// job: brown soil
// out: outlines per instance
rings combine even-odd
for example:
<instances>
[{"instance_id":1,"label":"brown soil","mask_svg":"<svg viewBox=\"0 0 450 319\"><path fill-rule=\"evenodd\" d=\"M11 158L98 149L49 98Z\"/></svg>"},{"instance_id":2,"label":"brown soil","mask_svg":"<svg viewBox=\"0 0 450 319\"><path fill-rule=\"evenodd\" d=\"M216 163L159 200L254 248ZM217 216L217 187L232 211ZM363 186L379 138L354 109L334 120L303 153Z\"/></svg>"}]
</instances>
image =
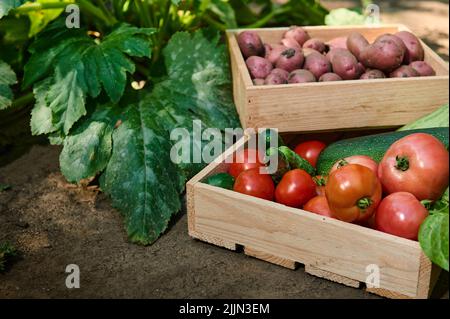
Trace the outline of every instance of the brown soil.
<instances>
[{"instance_id":1,"label":"brown soil","mask_svg":"<svg viewBox=\"0 0 450 319\"><path fill-rule=\"evenodd\" d=\"M142 247L128 243L120 214L111 207L108 199L92 190L74 188L66 183L59 172L58 157L61 148L49 146L34 146L28 153L6 166L0 168L0 183L12 185L12 189L0 193L0 242L8 241L14 244L22 253L9 265L7 273L0 274L0 298L121 298L347 298L378 298L361 290L347 287L306 274L302 268L293 271L248 257L241 253L233 252L191 239L187 234L186 215L182 212L167 233L152 246ZM403 22L411 27L448 60L448 1L400 1L404 7L388 5L388 1L382 1L382 17L388 22ZM77 264L81 271L81 289L67 289L65 285L66 274L65 269L68 264ZM444 273L435 291L435 297L448 298L448 273Z\"/></svg>"}]
</instances>

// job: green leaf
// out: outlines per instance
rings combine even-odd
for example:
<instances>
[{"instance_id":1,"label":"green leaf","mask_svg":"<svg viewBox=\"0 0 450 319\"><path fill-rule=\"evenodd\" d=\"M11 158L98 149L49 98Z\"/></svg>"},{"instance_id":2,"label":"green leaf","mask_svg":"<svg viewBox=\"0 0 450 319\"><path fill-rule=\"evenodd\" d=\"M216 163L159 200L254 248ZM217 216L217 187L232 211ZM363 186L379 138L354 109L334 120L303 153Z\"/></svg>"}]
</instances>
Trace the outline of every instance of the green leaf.
<instances>
[{"instance_id":1,"label":"green leaf","mask_svg":"<svg viewBox=\"0 0 450 319\"><path fill-rule=\"evenodd\" d=\"M0 61L0 110L5 109L12 105L13 93L11 89L10 90L10 85L17 84L17 79L15 73L10 66L1 60Z\"/></svg>"},{"instance_id":2,"label":"green leaf","mask_svg":"<svg viewBox=\"0 0 450 319\"><path fill-rule=\"evenodd\" d=\"M113 133L113 151L109 163L101 180L101 186L104 191L111 195L114 206L118 208L124 216L128 234L131 241L142 244L148 244L156 240L162 232L166 229L172 215L180 209L181 205L179 195L182 190L182 185L185 180L184 176L180 175L175 165L171 161L169 154L171 146L167 132L163 131L154 119L150 109L146 107L145 103L141 102L137 105L130 105L123 114L122 123Z\"/></svg>"},{"instance_id":3,"label":"green leaf","mask_svg":"<svg viewBox=\"0 0 450 319\"><path fill-rule=\"evenodd\" d=\"M354 25L363 25L365 22L365 17L361 14L355 11L344 8L340 8L331 11L325 18L325 24L331 26Z\"/></svg>"},{"instance_id":4,"label":"green leaf","mask_svg":"<svg viewBox=\"0 0 450 319\"><path fill-rule=\"evenodd\" d=\"M56 19L65 9L45 9L47 10L30 11L28 14L31 23L29 33L29 37L32 37L37 34L47 26L47 24ZM62 2L65 0L36 0L36 2L41 3L49 3Z\"/></svg>"},{"instance_id":5,"label":"green leaf","mask_svg":"<svg viewBox=\"0 0 450 319\"><path fill-rule=\"evenodd\" d=\"M63 150L60 155L60 164L61 170L68 181L75 182L85 178L92 177L104 170L110 158L112 147L112 134L114 126L118 119L118 110L110 105L100 107L86 118L79 127L75 128L72 133L65 138Z\"/></svg>"},{"instance_id":6,"label":"green leaf","mask_svg":"<svg viewBox=\"0 0 450 319\"><path fill-rule=\"evenodd\" d=\"M33 92L36 100L35 105L31 113L31 122L30 120L31 131L33 135L37 135L51 133L58 129L53 125L52 112L50 108L45 101L48 88L50 86L52 78L48 78L34 86Z\"/></svg>"},{"instance_id":7,"label":"green leaf","mask_svg":"<svg viewBox=\"0 0 450 319\"><path fill-rule=\"evenodd\" d=\"M5 268L6 264L10 258L16 256L18 252L17 251L15 247L8 243L3 243L1 244L0 245L0 272L1 272L5 271Z\"/></svg>"},{"instance_id":8,"label":"green leaf","mask_svg":"<svg viewBox=\"0 0 450 319\"><path fill-rule=\"evenodd\" d=\"M232 100L230 75L226 48L218 43L218 37L213 41L208 41L200 31L192 35L187 33L178 33L173 36L163 53L169 76L156 84L152 92L134 99L127 97L127 101L138 100L127 105L119 118L121 123L112 133L112 153L105 170L100 179L101 189L111 196L114 206L118 208L124 216L126 228L131 241L143 244L149 244L155 241L167 227L171 218L180 208L180 194L184 189L185 181L203 167L205 163L187 163L175 164L170 157L171 149L175 142L170 140L170 132L175 128L186 128L189 134L180 142L193 148L193 152L202 152L203 145L192 139L194 125L192 120L201 120L203 125L221 129L239 127L239 122ZM68 148L64 162L77 161Z\"/></svg>"},{"instance_id":9,"label":"green leaf","mask_svg":"<svg viewBox=\"0 0 450 319\"><path fill-rule=\"evenodd\" d=\"M30 1L28 0L1 0L0 5L0 19L7 15L11 9L17 8L27 1Z\"/></svg>"},{"instance_id":10,"label":"green leaf","mask_svg":"<svg viewBox=\"0 0 450 319\"><path fill-rule=\"evenodd\" d=\"M419 231L419 242L424 252L430 259L434 263L448 271L449 269L449 219L448 206L446 212L432 211L422 224Z\"/></svg>"},{"instance_id":11,"label":"green leaf","mask_svg":"<svg viewBox=\"0 0 450 319\"><path fill-rule=\"evenodd\" d=\"M230 4L228 0L211 0L209 7L210 10L220 18L220 20L224 22L227 28L236 28L238 27L234 10L232 6Z\"/></svg>"},{"instance_id":12,"label":"green leaf","mask_svg":"<svg viewBox=\"0 0 450 319\"><path fill-rule=\"evenodd\" d=\"M24 88L45 78L48 86L42 97L37 97L37 110L33 111L32 126L34 134L53 132L57 129L67 135L73 126L86 112L85 104L87 96L97 97L103 88L112 102L118 102L123 94L127 80L127 73L133 73L135 69L134 63L129 57L151 57L151 52L149 36L154 33L155 29L138 28L123 24L119 26L101 40L89 38L85 30L67 29L61 20L57 20L42 32L30 48L31 57L25 67ZM39 125L33 125L36 121L48 123L51 117L52 127L47 125L40 129ZM43 82L38 82L35 86L35 91L45 91L45 89L39 89Z\"/></svg>"},{"instance_id":13,"label":"green leaf","mask_svg":"<svg viewBox=\"0 0 450 319\"><path fill-rule=\"evenodd\" d=\"M86 114L85 101L85 94L81 83L80 83L83 70L75 67L72 71L64 75L57 70L54 80L54 83L49 87L45 97L45 103L50 108L52 116L52 123L57 129L67 134L71 128L82 116Z\"/></svg>"}]
</instances>

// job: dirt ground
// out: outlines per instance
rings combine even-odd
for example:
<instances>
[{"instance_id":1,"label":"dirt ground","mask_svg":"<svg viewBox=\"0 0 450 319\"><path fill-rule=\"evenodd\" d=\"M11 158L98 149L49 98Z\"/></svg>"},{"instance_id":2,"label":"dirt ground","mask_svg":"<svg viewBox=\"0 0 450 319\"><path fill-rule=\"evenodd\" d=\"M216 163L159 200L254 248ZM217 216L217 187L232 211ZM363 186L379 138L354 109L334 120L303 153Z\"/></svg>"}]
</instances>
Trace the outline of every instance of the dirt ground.
<instances>
[{"instance_id":1,"label":"dirt ground","mask_svg":"<svg viewBox=\"0 0 450 319\"><path fill-rule=\"evenodd\" d=\"M58 159L60 147L36 145L26 154L9 164L0 168L0 183L12 185L12 189L0 193L0 242L7 240L14 244L22 253L14 260L6 273L0 275L0 298L232 298L379 298L362 290L347 287L306 274L302 268L293 271L248 257L241 253L233 252L191 239L187 234L186 214L182 211L166 234L152 246L143 247L127 243L121 216L111 207L107 197L72 187L65 182L59 171ZM385 22L403 22L417 32L443 56L448 60L448 1L395 1L396 7L381 1L382 15ZM81 273L81 289L67 289L65 285L65 267L70 264L79 265ZM448 285L448 273L444 273L440 280L434 294L435 298L449 298ZM352 1L323 1L338 6Z\"/></svg>"}]
</instances>

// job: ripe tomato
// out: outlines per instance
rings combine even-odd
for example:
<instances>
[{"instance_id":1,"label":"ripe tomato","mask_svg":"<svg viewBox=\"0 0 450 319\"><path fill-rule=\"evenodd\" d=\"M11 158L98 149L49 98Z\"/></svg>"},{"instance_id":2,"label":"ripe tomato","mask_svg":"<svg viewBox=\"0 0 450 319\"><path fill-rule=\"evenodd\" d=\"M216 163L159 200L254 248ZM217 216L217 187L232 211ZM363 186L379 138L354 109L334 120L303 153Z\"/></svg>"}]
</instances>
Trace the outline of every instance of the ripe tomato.
<instances>
[{"instance_id":1,"label":"ripe tomato","mask_svg":"<svg viewBox=\"0 0 450 319\"><path fill-rule=\"evenodd\" d=\"M268 200L273 200L275 187L272 179L269 174L264 174L260 173L260 168L258 167L256 168L252 168L241 172L235 182L234 187L233 186L234 191Z\"/></svg>"},{"instance_id":2,"label":"ripe tomato","mask_svg":"<svg viewBox=\"0 0 450 319\"><path fill-rule=\"evenodd\" d=\"M328 178L325 190L327 200L334 217L347 222L362 222L367 220L372 216L382 197L382 189L381 184L374 172L370 169L364 166L357 164L348 164L333 172Z\"/></svg>"},{"instance_id":3,"label":"ripe tomato","mask_svg":"<svg viewBox=\"0 0 450 319\"><path fill-rule=\"evenodd\" d=\"M375 226L378 230L408 239L417 240L419 229L421 224L428 215L428 211L413 194L405 192L397 192L389 195L383 199L377 209L375 216Z\"/></svg>"},{"instance_id":4,"label":"ripe tomato","mask_svg":"<svg viewBox=\"0 0 450 319\"><path fill-rule=\"evenodd\" d=\"M384 156L379 166L378 175L382 183L384 191L388 194L398 192L408 192L412 194L419 200L429 199L430 200L438 200L448 185L449 175L449 154L444 145L437 139L431 135L423 133L414 133L403 138L393 143Z\"/></svg>"},{"instance_id":5,"label":"ripe tomato","mask_svg":"<svg viewBox=\"0 0 450 319\"><path fill-rule=\"evenodd\" d=\"M327 145L322 142L317 140L310 140L312 141L307 141L299 144L295 147L294 151L300 156L308 161L312 166L316 167L316 164L319 156L321 152L326 146Z\"/></svg>"},{"instance_id":6,"label":"ripe tomato","mask_svg":"<svg viewBox=\"0 0 450 319\"><path fill-rule=\"evenodd\" d=\"M327 176L317 175L319 176L315 176L313 179L316 185L316 194L319 196L325 196L325 187L327 180Z\"/></svg>"},{"instance_id":7,"label":"ripe tomato","mask_svg":"<svg viewBox=\"0 0 450 319\"><path fill-rule=\"evenodd\" d=\"M228 172L231 175L235 178L237 178L241 172L253 168L264 166L264 164L260 162L258 155L258 151L254 149L244 149L236 154L233 159L233 163L231 163Z\"/></svg>"},{"instance_id":8,"label":"ripe tomato","mask_svg":"<svg viewBox=\"0 0 450 319\"><path fill-rule=\"evenodd\" d=\"M284 174L280 182L277 186L275 190L275 200L279 203L289 206L294 207L300 207L316 195L316 185L313 180L311 176L305 171L300 169L295 169Z\"/></svg>"},{"instance_id":9,"label":"ripe tomato","mask_svg":"<svg viewBox=\"0 0 450 319\"><path fill-rule=\"evenodd\" d=\"M372 170L377 176L378 172L378 163L370 157L365 155L356 155L348 157L347 157L336 162L333 166L330 171L330 174L337 169L345 165L350 164L359 164L363 166L365 166Z\"/></svg>"},{"instance_id":10,"label":"ripe tomato","mask_svg":"<svg viewBox=\"0 0 450 319\"><path fill-rule=\"evenodd\" d=\"M329 207L327 200L325 196L316 196L311 199L304 205L303 209L310 212L329 217L333 217L332 213Z\"/></svg>"}]
</instances>

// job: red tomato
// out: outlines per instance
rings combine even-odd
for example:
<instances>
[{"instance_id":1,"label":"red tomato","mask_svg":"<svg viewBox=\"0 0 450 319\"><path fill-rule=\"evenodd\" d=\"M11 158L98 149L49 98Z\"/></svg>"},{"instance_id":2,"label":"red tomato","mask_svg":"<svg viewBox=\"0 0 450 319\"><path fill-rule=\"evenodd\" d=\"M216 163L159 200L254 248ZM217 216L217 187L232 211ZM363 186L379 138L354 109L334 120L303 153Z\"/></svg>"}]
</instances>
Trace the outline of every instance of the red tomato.
<instances>
[{"instance_id":1,"label":"red tomato","mask_svg":"<svg viewBox=\"0 0 450 319\"><path fill-rule=\"evenodd\" d=\"M382 197L382 189L381 184L374 172L367 167L357 164L348 164L333 172L328 178L325 190L327 200L334 217L347 222L363 222L367 220L372 216Z\"/></svg>"},{"instance_id":2,"label":"red tomato","mask_svg":"<svg viewBox=\"0 0 450 319\"><path fill-rule=\"evenodd\" d=\"M329 207L327 200L325 196L316 196L311 199L304 205L303 209L310 212L329 217L333 217L332 213Z\"/></svg>"},{"instance_id":3,"label":"red tomato","mask_svg":"<svg viewBox=\"0 0 450 319\"><path fill-rule=\"evenodd\" d=\"M307 141L299 144L295 147L294 151L300 156L308 161L312 166L316 167L316 164L319 156L321 152L326 146L327 145L322 142L317 140L310 140L312 141Z\"/></svg>"},{"instance_id":4,"label":"red tomato","mask_svg":"<svg viewBox=\"0 0 450 319\"><path fill-rule=\"evenodd\" d=\"M237 178L241 172L245 171L249 169L264 166L264 164L260 162L258 155L258 151L254 149L246 149L239 152L234 156L233 161L230 165L228 172L231 175L235 178Z\"/></svg>"},{"instance_id":5,"label":"red tomato","mask_svg":"<svg viewBox=\"0 0 450 319\"><path fill-rule=\"evenodd\" d=\"M313 179L316 184L316 194L319 196L325 196L325 187L327 179L327 176L317 175L319 176L315 176Z\"/></svg>"},{"instance_id":6,"label":"red tomato","mask_svg":"<svg viewBox=\"0 0 450 319\"><path fill-rule=\"evenodd\" d=\"M355 155L340 160L336 162L333 166L330 171L330 174L337 169L345 165L350 164L359 164L363 166L365 166L372 170L375 174L378 174L378 163L371 158L371 157L364 155Z\"/></svg>"},{"instance_id":7,"label":"red tomato","mask_svg":"<svg viewBox=\"0 0 450 319\"><path fill-rule=\"evenodd\" d=\"M284 174L281 180L277 186L275 190L275 200L279 203L289 206L294 207L300 207L316 195L316 185L313 180L311 176L305 171L300 169L295 169Z\"/></svg>"},{"instance_id":8,"label":"red tomato","mask_svg":"<svg viewBox=\"0 0 450 319\"><path fill-rule=\"evenodd\" d=\"M378 175L382 183L384 191L388 194L398 192L408 192L412 194L419 200L429 199L430 200L438 200L448 186L449 174L449 154L444 145L436 138L431 135L423 133L414 133L403 138L393 143L384 156L379 166Z\"/></svg>"},{"instance_id":9,"label":"red tomato","mask_svg":"<svg viewBox=\"0 0 450 319\"><path fill-rule=\"evenodd\" d=\"M273 200L275 187L272 179L269 174L264 174L260 173L260 167L252 168L248 170L243 171L237 178L233 187L234 191L260 198L269 200Z\"/></svg>"},{"instance_id":10,"label":"red tomato","mask_svg":"<svg viewBox=\"0 0 450 319\"><path fill-rule=\"evenodd\" d=\"M378 230L408 239L417 240L419 229L421 224L428 215L428 211L413 194L405 192L397 192L389 195L383 199L377 209L375 216L375 226Z\"/></svg>"}]
</instances>

